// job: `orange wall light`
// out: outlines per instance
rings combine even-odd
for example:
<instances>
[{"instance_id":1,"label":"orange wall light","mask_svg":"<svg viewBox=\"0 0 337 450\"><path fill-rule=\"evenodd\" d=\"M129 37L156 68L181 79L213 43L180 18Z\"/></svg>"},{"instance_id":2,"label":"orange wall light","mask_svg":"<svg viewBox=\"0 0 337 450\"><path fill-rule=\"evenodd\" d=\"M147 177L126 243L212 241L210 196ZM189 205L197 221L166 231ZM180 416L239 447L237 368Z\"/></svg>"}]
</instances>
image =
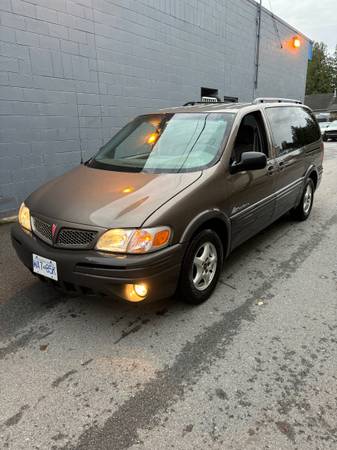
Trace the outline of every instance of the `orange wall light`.
<instances>
[{"instance_id":1,"label":"orange wall light","mask_svg":"<svg viewBox=\"0 0 337 450\"><path fill-rule=\"evenodd\" d=\"M292 42L293 47L296 49L300 48L301 46L301 42L298 36L294 36L296 37L293 37Z\"/></svg>"}]
</instances>

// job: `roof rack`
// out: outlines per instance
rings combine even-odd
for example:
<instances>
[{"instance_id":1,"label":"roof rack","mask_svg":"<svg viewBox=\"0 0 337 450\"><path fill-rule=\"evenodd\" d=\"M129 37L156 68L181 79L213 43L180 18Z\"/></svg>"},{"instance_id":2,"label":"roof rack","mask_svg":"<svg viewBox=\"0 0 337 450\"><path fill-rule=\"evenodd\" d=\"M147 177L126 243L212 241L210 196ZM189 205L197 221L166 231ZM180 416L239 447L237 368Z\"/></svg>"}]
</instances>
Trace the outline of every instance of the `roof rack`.
<instances>
[{"instance_id":1,"label":"roof rack","mask_svg":"<svg viewBox=\"0 0 337 450\"><path fill-rule=\"evenodd\" d=\"M269 97L261 97L259 98L254 99L253 104L262 103L289 103L302 104L301 100L283 98Z\"/></svg>"},{"instance_id":2,"label":"roof rack","mask_svg":"<svg viewBox=\"0 0 337 450\"><path fill-rule=\"evenodd\" d=\"M190 101L184 104L183 106L192 106L200 104L220 104L237 103L238 101L238 97L232 97L224 96L224 100L222 102L219 97L215 96L202 96L200 101Z\"/></svg>"},{"instance_id":3,"label":"roof rack","mask_svg":"<svg viewBox=\"0 0 337 450\"><path fill-rule=\"evenodd\" d=\"M193 106L199 104L217 103L221 103L221 100L216 96L202 96L201 99L201 101L190 101L184 104L183 106Z\"/></svg>"}]
</instances>

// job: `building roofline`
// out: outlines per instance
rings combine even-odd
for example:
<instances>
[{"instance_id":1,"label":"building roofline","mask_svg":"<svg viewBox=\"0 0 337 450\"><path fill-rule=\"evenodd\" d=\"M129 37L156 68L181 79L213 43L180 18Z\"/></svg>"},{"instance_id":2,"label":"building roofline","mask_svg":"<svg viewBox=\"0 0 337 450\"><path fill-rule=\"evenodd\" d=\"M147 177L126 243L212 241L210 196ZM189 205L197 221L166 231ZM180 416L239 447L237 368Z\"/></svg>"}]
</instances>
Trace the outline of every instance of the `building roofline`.
<instances>
[{"instance_id":1,"label":"building roofline","mask_svg":"<svg viewBox=\"0 0 337 450\"><path fill-rule=\"evenodd\" d=\"M262 10L266 13L271 17L275 19L292 30L297 34L301 36L306 40L311 43L315 42L313 41L315 40L311 39L303 33L288 23L283 19L266 8L267 7L262 6ZM259 5L256 0L245 0L257 7L259 6Z\"/></svg>"}]
</instances>

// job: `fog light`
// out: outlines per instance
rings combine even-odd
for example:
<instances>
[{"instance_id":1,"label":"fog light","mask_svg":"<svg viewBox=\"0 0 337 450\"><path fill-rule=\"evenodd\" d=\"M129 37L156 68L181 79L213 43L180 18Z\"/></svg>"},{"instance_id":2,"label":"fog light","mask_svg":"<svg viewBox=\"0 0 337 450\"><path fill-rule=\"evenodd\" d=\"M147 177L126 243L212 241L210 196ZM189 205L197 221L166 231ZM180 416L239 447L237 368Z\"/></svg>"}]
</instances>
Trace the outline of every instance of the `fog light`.
<instances>
[{"instance_id":1,"label":"fog light","mask_svg":"<svg viewBox=\"0 0 337 450\"><path fill-rule=\"evenodd\" d=\"M134 285L134 289L136 294L141 297L145 297L147 295L148 289L146 285L147 284L142 283L140 284L136 284Z\"/></svg>"},{"instance_id":2,"label":"fog light","mask_svg":"<svg viewBox=\"0 0 337 450\"><path fill-rule=\"evenodd\" d=\"M129 301L134 302L139 302L143 300L144 300L148 293L148 288L146 284L144 283L140 283L138 284L127 284L126 287L126 296Z\"/></svg>"}]
</instances>

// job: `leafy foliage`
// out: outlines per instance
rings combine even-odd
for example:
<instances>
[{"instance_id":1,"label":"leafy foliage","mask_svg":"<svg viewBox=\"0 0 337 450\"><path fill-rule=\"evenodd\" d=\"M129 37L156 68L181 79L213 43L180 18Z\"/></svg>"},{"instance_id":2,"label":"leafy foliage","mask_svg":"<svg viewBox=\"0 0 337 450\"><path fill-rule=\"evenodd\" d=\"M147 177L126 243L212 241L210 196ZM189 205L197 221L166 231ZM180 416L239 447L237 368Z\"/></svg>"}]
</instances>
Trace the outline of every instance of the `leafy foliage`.
<instances>
[{"instance_id":1,"label":"leafy foliage","mask_svg":"<svg viewBox=\"0 0 337 450\"><path fill-rule=\"evenodd\" d=\"M332 93L337 86L337 45L333 55L329 55L327 51L327 46L322 42L315 42L313 45L312 61L309 61L308 68L306 86L306 94Z\"/></svg>"}]
</instances>

